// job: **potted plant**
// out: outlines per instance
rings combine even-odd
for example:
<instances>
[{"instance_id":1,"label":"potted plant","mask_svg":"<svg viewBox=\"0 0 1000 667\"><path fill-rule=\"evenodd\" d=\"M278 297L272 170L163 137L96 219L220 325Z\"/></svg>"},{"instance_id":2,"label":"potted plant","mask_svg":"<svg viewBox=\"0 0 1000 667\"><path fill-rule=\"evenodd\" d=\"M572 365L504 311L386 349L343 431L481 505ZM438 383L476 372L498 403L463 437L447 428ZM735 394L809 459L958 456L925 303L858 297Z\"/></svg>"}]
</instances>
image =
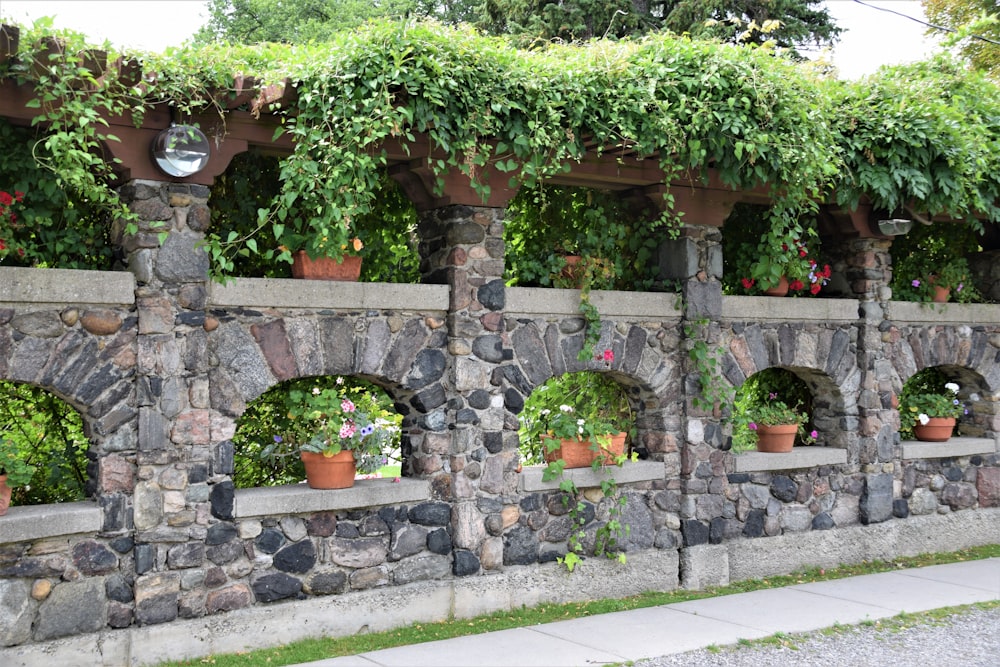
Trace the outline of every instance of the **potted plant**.
<instances>
[{"instance_id":1,"label":"potted plant","mask_svg":"<svg viewBox=\"0 0 1000 667\"><path fill-rule=\"evenodd\" d=\"M819 263L809 246L817 234L811 224L759 206L739 205L727 221L723 236L725 260L727 265L726 274L739 277L738 285L733 278L724 278L727 289L744 294L762 293L772 296L784 296L789 293L817 295L831 278L830 265Z\"/></svg>"},{"instance_id":2,"label":"potted plant","mask_svg":"<svg viewBox=\"0 0 1000 667\"><path fill-rule=\"evenodd\" d=\"M307 482L311 488L344 488L353 486L355 474L372 474L388 462L385 451L392 438L391 429L377 416L380 410L372 394L363 391L351 393L340 377L333 386L294 387L284 395L284 413L276 425L280 431L273 436L273 443L262 450L261 456L266 459L298 453L305 467Z\"/></svg>"},{"instance_id":3,"label":"potted plant","mask_svg":"<svg viewBox=\"0 0 1000 667\"><path fill-rule=\"evenodd\" d=\"M981 296L972 284L972 273L965 255L978 250L978 237L970 225L954 224L935 224L931 225L918 225L906 235L895 239L891 248L893 259L893 279L891 285L893 298L908 301L944 303L950 300L965 303L980 301Z\"/></svg>"},{"instance_id":4,"label":"potted plant","mask_svg":"<svg viewBox=\"0 0 1000 667\"><path fill-rule=\"evenodd\" d=\"M910 436L922 441L941 442L947 441L951 437L958 417L962 415L965 408L958 396L960 388L958 384L951 382L940 383L940 372L922 377L917 374L901 394L899 408L901 424L901 434L904 438Z\"/></svg>"},{"instance_id":5,"label":"potted plant","mask_svg":"<svg viewBox=\"0 0 1000 667\"><path fill-rule=\"evenodd\" d=\"M9 507L12 489L16 487L24 486L30 482L35 472L35 466L29 465L22 457L14 442L0 434L0 516L4 515Z\"/></svg>"},{"instance_id":6,"label":"potted plant","mask_svg":"<svg viewBox=\"0 0 1000 667\"><path fill-rule=\"evenodd\" d=\"M790 407L783 401L778 399L778 394L770 392L766 400L761 402L751 414L751 420L748 424L748 428L756 434L757 438L756 446L758 451L774 453L791 451L797 436L804 431L804 425L808 417L802 412ZM815 430L808 435L808 439L814 439L817 435Z\"/></svg>"}]
</instances>

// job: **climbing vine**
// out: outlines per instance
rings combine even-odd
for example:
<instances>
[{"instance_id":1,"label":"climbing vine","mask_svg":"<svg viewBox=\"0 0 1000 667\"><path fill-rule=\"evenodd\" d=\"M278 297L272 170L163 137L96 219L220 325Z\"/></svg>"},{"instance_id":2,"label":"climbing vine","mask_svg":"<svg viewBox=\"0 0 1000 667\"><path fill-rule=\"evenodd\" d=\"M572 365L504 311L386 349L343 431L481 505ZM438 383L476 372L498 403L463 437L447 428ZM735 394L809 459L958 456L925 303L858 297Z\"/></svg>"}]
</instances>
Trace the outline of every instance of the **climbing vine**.
<instances>
[{"instance_id":1,"label":"climbing vine","mask_svg":"<svg viewBox=\"0 0 1000 667\"><path fill-rule=\"evenodd\" d=\"M217 111L219 128L208 128L214 137L223 135L234 74L253 76L258 86L281 84L295 88L293 101L266 105L259 114L274 114L295 147L279 166L280 190L257 213L256 236L215 228L207 241L218 273L225 273L235 253L259 254L263 249L296 238L313 254L333 254L355 236L354 226L375 207L388 161L383 145L397 140L410 147L412 159L424 161L439 192L449 170L465 172L483 196L495 188L528 187L565 172L595 153L614 154L623 166L651 158L669 182L705 180L712 169L724 185L738 189L764 187L772 200L773 225L785 225L825 200L851 205L866 196L882 209L908 208L919 214L1000 220L1000 99L994 83L943 55L916 65L886 69L860 83L841 83L766 50L664 35L612 42L597 40L583 44L555 44L528 51L468 29L408 22L372 24L319 45L190 46L143 57L141 82L128 79L126 66L115 66L87 75L80 38L42 23L24 34L18 57L0 66L0 76L34 86L38 139L25 150L46 149L35 156L59 185L108 215L129 222L130 213L114 195L113 166L104 161L100 146L116 140L107 129L108 116L127 116L138 122L156 105L168 105L180 121L195 112ZM667 194L659 223L683 223ZM47 36L65 40L61 49L45 50Z\"/></svg>"}]
</instances>

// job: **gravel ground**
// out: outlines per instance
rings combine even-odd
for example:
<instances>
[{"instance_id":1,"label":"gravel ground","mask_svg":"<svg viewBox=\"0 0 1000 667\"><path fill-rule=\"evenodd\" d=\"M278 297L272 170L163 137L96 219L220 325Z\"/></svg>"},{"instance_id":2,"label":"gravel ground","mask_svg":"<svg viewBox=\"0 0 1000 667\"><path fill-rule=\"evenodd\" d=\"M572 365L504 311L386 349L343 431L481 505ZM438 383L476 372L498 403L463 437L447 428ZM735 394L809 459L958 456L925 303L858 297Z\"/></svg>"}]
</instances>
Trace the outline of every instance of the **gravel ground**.
<instances>
[{"instance_id":1,"label":"gravel ground","mask_svg":"<svg viewBox=\"0 0 1000 667\"><path fill-rule=\"evenodd\" d=\"M704 649L636 662L636 667L665 667L677 665L687 667L745 667L800 666L847 667L932 664L936 667L997 667L1000 663L1000 607L986 610L970 609L939 619L923 617L916 626L883 628L852 626L829 636L816 632L790 636L790 646L728 646L714 652Z\"/></svg>"}]
</instances>

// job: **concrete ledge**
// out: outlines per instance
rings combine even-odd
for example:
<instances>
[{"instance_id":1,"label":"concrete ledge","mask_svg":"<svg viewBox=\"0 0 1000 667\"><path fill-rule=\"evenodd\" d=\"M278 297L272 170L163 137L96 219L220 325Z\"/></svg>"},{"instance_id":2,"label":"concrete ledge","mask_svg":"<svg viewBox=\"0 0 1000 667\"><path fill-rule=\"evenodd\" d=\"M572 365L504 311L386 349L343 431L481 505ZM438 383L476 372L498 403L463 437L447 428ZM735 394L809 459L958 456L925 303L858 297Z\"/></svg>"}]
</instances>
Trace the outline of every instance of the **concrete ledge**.
<instances>
[{"instance_id":1,"label":"concrete ledge","mask_svg":"<svg viewBox=\"0 0 1000 667\"><path fill-rule=\"evenodd\" d=\"M467 618L487 612L512 610L545 602L566 602L634 595L653 590L667 591L677 588L678 555L676 550L629 552L625 565L599 558L588 558L571 574L558 564L507 567L501 572L444 581L429 581L295 601L266 604L195 619L95 633L0 649L0 664L4 667L47 667L55 665L77 665L117 667L150 665L264 648L312 637L342 637L393 629L414 623L443 621L450 617Z\"/></svg>"},{"instance_id":2,"label":"concrete ledge","mask_svg":"<svg viewBox=\"0 0 1000 667\"><path fill-rule=\"evenodd\" d=\"M807 446L793 448L792 452L784 453L744 452L734 455L734 472L754 472L799 469L810 468L825 465L841 465L847 463L847 451L841 448Z\"/></svg>"},{"instance_id":3,"label":"concrete ledge","mask_svg":"<svg viewBox=\"0 0 1000 667\"><path fill-rule=\"evenodd\" d=\"M276 515L287 515L321 511L347 510L430 500L430 483L426 480L399 478L398 482L388 479L357 480L354 486L346 489L328 490L311 489L305 484L235 490L235 517L241 518Z\"/></svg>"},{"instance_id":4,"label":"concrete ledge","mask_svg":"<svg viewBox=\"0 0 1000 667\"><path fill-rule=\"evenodd\" d=\"M682 312L679 308L679 297L672 293L593 290L591 294L591 302L598 310L602 317L642 320L680 319ZM559 316L579 314L580 290L569 289L508 287L505 294L505 310L508 315L554 315Z\"/></svg>"},{"instance_id":5,"label":"concrete ledge","mask_svg":"<svg viewBox=\"0 0 1000 667\"><path fill-rule=\"evenodd\" d=\"M372 283L285 279L264 279L238 278L226 285L211 282L209 290L209 307L288 308L425 311L447 311L449 302L449 289L447 285Z\"/></svg>"},{"instance_id":6,"label":"concrete ledge","mask_svg":"<svg viewBox=\"0 0 1000 667\"><path fill-rule=\"evenodd\" d=\"M859 320L859 301L851 299L800 298L781 298L762 296L723 296L721 320L754 322L763 321L812 321L849 323Z\"/></svg>"},{"instance_id":7,"label":"concrete ledge","mask_svg":"<svg viewBox=\"0 0 1000 667\"><path fill-rule=\"evenodd\" d=\"M887 560L901 556L914 556L925 553L951 552L976 546L1000 543L1000 508L978 508L942 514L911 516L905 519L891 519L881 524L844 526L829 530L787 533L779 536L735 540L727 543L731 582L790 573L808 567L833 567L873 560Z\"/></svg>"},{"instance_id":8,"label":"concrete ledge","mask_svg":"<svg viewBox=\"0 0 1000 667\"><path fill-rule=\"evenodd\" d=\"M613 477L618 484L622 484L663 479L665 475L664 463L655 461L629 461L620 466L606 466L600 471L595 471L591 468L565 469L563 478L572 480L579 489L599 487L607 475ZM560 480L542 481L543 474L546 466L525 466L519 477L519 486L522 491L534 492L558 489Z\"/></svg>"},{"instance_id":9,"label":"concrete ledge","mask_svg":"<svg viewBox=\"0 0 1000 667\"><path fill-rule=\"evenodd\" d=\"M59 269L43 269L12 267L0 268L0 303L64 304L69 305L134 305L135 279L132 273L117 272Z\"/></svg>"},{"instance_id":10,"label":"concrete ledge","mask_svg":"<svg viewBox=\"0 0 1000 667\"><path fill-rule=\"evenodd\" d=\"M890 301L888 308L888 319L897 322L965 325L988 324L1000 324L1000 311L996 304L964 304L950 303L942 304Z\"/></svg>"},{"instance_id":11,"label":"concrete ledge","mask_svg":"<svg viewBox=\"0 0 1000 667\"><path fill-rule=\"evenodd\" d=\"M997 452L997 443L995 439L986 438L952 437L948 441L942 442L902 441L902 459L913 459L948 458L983 454L992 454Z\"/></svg>"},{"instance_id":12,"label":"concrete ledge","mask_svg":"<svg viewBox=\"0 0 1000 667\"><path fill-rule=\"evenodd\" d=\"M100 531L103 525L103 515L101 510L93 501L27 506L11 506L5 516L0 517L0 544L24 542L65 535L92 533Z\"/></svg>"}]
</instances>

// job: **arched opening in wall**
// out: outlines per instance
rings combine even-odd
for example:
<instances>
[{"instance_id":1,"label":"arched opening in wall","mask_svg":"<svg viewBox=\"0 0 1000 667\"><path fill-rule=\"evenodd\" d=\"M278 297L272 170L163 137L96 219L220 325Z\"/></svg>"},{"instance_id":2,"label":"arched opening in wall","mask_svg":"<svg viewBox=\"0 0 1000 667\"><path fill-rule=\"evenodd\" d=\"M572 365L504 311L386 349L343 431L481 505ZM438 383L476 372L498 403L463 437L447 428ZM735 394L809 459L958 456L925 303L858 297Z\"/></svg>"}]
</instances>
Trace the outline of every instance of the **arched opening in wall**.
<instances>
[{"instance_id":1,"label":"arched opening in wall","mask_svg":"<svg viewBox=\"0 0 1000 667\"><path fill-rule=\"evenodd\" d=\"M593 371L582 371L562 374L535 388L525 402L524 408L519 415L519 449L522 465L542 465L558 458L561 439L594 440L596 435L600 440L590 448L594 457L602 450L604 457L611 448L616 455L628 455L636 440L636 413L625 387L609 374Z\"/></svg>"},{"instance_id":2,"label":"arched opening in wall","mask_svg":"<svg viewBox=\"0 0 1000 667\"><path fill-rule=\"evenodd\" d=\"M770 289L786 289L789 296L828 296L833 293L828 286L832 277L828 261L823 254L815 220L809 218L795 219L774 219L770 207L765 205L737 203L725 221L722 232L723 271L722 282L723 293L729 295L759 295Z\"/></svg>"},{"instance_id":3,"label":"arched opening in wall","mask_svg":"<svg viewBox=\"0 0 1000 667\"><path fill-rule=\"evenodd\" d=\"M899 396L900 436L902 440L915 440L914 428L933 418L954 418L956 422L953 434L972 437L984 437L990 434L989 428L994 416L994 403L981 400L988 391L983 377L972 370L952 365L923 368L910 377L904 384Z\"/></svg>"},{"instance_id":4,"label":"arched opening in wall","mask_svg":"<svg viewBox=\"0 0 1000 667\"><path fill-rule=\"evenodd\" d=\"M255 151L247 151L234 157L226 171L216 179L211 189L209 204L211 211L212 233L223 239L234 233L234 238L252 239L254 245L246 245L241 252L231 253L233 275L248 277L292 278L291 264L281 258L283 248L293 252L303 248L310 238L322 236L306 227L294 229L299 220L310 220L310 216L303 214L294 220L290 218L283 227L283 236L275 243L271 222L261 225L258 210L269 208L281 191L281 157ZM416 233L417 215L415 207L393 180L386 176L379 183L375 210L352 221L352 231L363 246L355 253L362 258L360 281L365 282L420 283L419 258Z\"/></svg>"},{"instance_id":5,"label":"arched opening in wall","mask_svg":"<svg viewBox=\"0 0 1000 667\"><path fill-rule=\"evenodd\" d=\"M737 389L734 401L733 418L732 451L737 452L756 449L761 427L788 425L799 426L794 441L795 446L811 444L819 437L813 422L814 405L812 393L805 382L789 370L775 367L764 369L752 375Z\"/></svg>"},{"instance_id":6,"label":"arched opening in wall","mask_svg":"<svg viewBox=\"0 0 1000 667\"><path fill-rule=\"evenodd\" d=\"M253 401L237 421L234 437L235 461L233 480L237 489L302 483L306 476L299 454L302 449L309 451L353 448L359 476L376 477L399 477L404 460L401 451L402 416L395 411L393 400L383 388L362 378L345 376L319 376L290 380L276 385Z\"/></svg>"},{"instance_id":7,"label":"arched opening in wall","mask_svg":"<svg viewBox=\"0 0 1000 667\"><path fill-rule=\"evenodd\" d=\"M647 291L657 287L656 249L663 231L658 232L658 214L647 199L623 199L619 193L583 187L540 186L522 189L507 206L504 229L505 263L505 281L508 286L579 288L584 283L593 289Z\"/></svg>"},{"instance_id":8,"label":"arched opening in wall","mask_svg":"<svg viewBox=\"0 0 1000 667\"><path fill-rule=\"evenodd\" d=\"M12 505L33 505L84 500L92 491L88 459L89 442L81 415L70 405L49 391L29 384L0 380L0 468L8 474L8 482L12 487Z\"/></svg>"}]
</instances>

